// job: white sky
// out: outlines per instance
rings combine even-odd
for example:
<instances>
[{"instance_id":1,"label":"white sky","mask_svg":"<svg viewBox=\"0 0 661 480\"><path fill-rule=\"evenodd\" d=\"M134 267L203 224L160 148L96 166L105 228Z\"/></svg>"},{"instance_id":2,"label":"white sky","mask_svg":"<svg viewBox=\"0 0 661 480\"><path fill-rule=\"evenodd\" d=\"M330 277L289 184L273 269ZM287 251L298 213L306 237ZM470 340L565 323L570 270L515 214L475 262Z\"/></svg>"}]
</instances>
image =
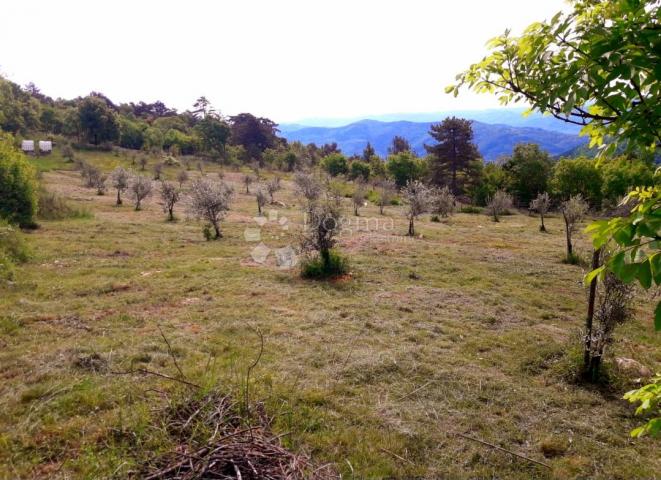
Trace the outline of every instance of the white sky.
<instances>
[{"instance_id":1,"label":"white sky","mask_svg":"<svg viewBox=\"0 0 661 480\"><path fill-rule=\"evenodd\" d=\"M181 110L189 108L197 97L204 94L224 115L248 111L281 122L310 117L351 117L375 114L498 107L495 98L464 93L456 99L442 91L455 75L486 54L485 41L509 28L518 33L531 22L548 18L566 6L562 0L404 0L396 1L376 0L296 0L172 1L142 0L85 1L22 0L3 2L0 35L0 73L23 85L32 80L43 92L54 97L70 98L100 90L116 102L160 100Z\"/></svg>"}]
</instances>

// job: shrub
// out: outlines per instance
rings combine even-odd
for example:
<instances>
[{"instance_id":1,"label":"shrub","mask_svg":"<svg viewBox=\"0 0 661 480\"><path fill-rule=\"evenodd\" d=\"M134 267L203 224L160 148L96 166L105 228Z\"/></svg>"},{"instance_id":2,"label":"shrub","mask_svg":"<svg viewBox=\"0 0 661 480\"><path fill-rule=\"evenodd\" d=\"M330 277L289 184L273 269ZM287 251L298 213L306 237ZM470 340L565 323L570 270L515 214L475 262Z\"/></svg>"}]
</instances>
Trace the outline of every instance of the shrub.
<instances>
[{"instance_id":1,"label":"shrub","mask_svg":"<svg viewBox=\"0 0 661 480\"><path fill-rule=\"evenodd\" d=\"M582 195L580 193L570 197L568 201L563 202L561 209L565 224L567 255L567 262L571 264L574 258L573 251L572 235L575 231L578 223L584 218L588 210L588 204L583 199Z\"/></svg>"},{"instance_id":2,"label":"shrub","mask_svg":"<svg viewBox=\"0 0 661 480\"><path fill-rule=\"evenodd\" d=\"M380 214L383 215L385 206L392 204L395 199L396 189L396 185L393 181L387 180L382 180L377 186L377 197L376 202L379 207Z\"/></svg>"},{"instance_id":3,"label":"shrub","mask_svg":"<svg viewBox=\"0 0 661 480\"><path fill-rule=\"evenodd\" d=\"M340 276L348 273L349 269L348 260L337 252L329 249L328 256L325 260L321 254L303 259L301 263L301 277L309 279L325 279Z\"/></svg>"},{"instance_id":4,"label":"shrub","mask_svg":"<svg viewBox=\"0 0 661 480\"><path fill-rule=\"evenodd\" d=\"M14 271L15 263L27 261L29 257L29 252L18 231L4 220L0 220L0 279L10 280L14 278Z\"/></svg>"},{"instance_id":5,"label":"shrub","mask_svg":"<svg viewBox=\"0 0 661 480\"><path fill-rule=\"evenodd\" d=\"M33 227L38 207L37 180L36 172L23 153L14 147L12 136L0 133L0 218L5 218L11 223L15 223L22 227Z\"/></svg>"},{"instance_id":6,"label":"shrub","mask_svg":"<svg viewBox=\"0 0 661 480\"><path fill-rule=\"evenodd\" d=\"M471 214L481 214L483 210L483 209L477 206L469 205L465 205L467 206L463 206L459 209L460 213Z\"/></svg>"},{"instance_id":7,"label":"shrub","mask_svg":"<svg viewBox=\"0 0 661 480\"><path fill-rule=\"evenodd\" d=\"M331 176L335 176L348 173L348 166L346 158L343 154L338 153L334 153L327 156L322 160L321 165Z\"/></svg>"},{"instance_id":8,"label":"shrub","mask_svg":"<svg viewBox=\"0 0 661 480\"><path fill-rule=\"evenodd\" d=\"M530 205L530 209L536 211L540 214L541 223L540 227L540 231L546 232L544 221L544 216L548 211L550 207L550 197L548 193L544 192L545 193L539 193L536 198L531 201Z\"/></svg>"},{"instance_id":9,"label":"shrub","mask_svg":"<svg viewBox=\"0 0 661 480\"><path fill-rule=\"evenodd\" d=\"M50 192L41 187L38 194L38 217L44 220L61 220L69 218L92 218L91 213L86 209L72 207L65 199L53 192Z\"/></svg>"},{"instance_id":10,"label":"shrub","mask_svg":"<svg viewBox=\"0 0 661 480\"><path fill-rule=\"evenodd\" d=\"M175 219L173 211L174 209L174 205L179 201L180 197L180 192L173 183L167 181L163 181L161 185L161 189L160 194L164 204L164 211L168 213L168 221L174 221Z\"/></svg>"},{"instance_id":11,"label":"shrub","mask_svg":"<svg viewBox=\"0 0 661 480\"><path fill-rule=\"evenodd\" d=\"M356 160L351 163L349 174L349 178L366 182L369 180L370 174L370 167L368 163L363 162L359 160Z\"/></svg>"},{"instance_id":12,"label":"shrub","mask_svg":"<svg viewBox=\"0 0 661 480\"><path fill-rule=\"evenodd\" d=\"M215 240L223 237L220 227L220 221L229 210L233 195L233 191L231 187L224 182L212 183L204 178L200 178L193 183L191 187L191 203L190 207L191 211L194 215L207 221L214 228Z\"/></svg>"},{"instance_id":13,"label":"shrub","mask_svg":"<svg viewBox=\"0 0 661 480\"><path fill-rule=\"evenodd\" d=\"M446 186L441 189L434 192L432 200L432 211L436 216L447 217L454 213L455 205L455 197L450 191L449 187Z\"/></svg>"},{"instance_id":14,"label":"shrub","mask_svg":"<svg viewBox=\"0 0 661 480\"><path fill-rule=\"evenodd\" d=\"M359 211L360 207L364 206L367 192L364 184L359 183L356 187L352 196L352 202L355 216L359 216Z\"/></svg>"},{"instance_id":15,"label":"shrub","mask_svg":"<svg viewBox=\"0 0 661 480\"><path fill-rule=\"evenodd\" d=\"M511 195L502 190L498 190L488 201L486 209L488 214L493 217L494 222L499 222L499 217L504 214L508 209L512 207L512 199Z\"/></svg>"},{"instance_id":16,"label":"shrub","mask_svg":"<svg viewBox=\"0 0 661 480\"><path fill-rule=\"evenodd\" d=\"M408 210L406 211L406 215L409 221L408 236L415 236L414 221L419 215L428 211L432 200L432 191L425 185L421 182L416 180L417 181L409 181L406 186L402 191L402 194L408 205Z\"/></svg>"},{"instance_id":17,"label":"shrub","mask_svg":"<svg viewBox=\"0 0 661 480\"><path fill-rule=\"evenodd\" d=\"M130 197L134 200L135 204L135 210L137 211L141 209L141 202L146 198L151 195L153 186L151 180L147 177L139 175L135 175L130 183L129 192Z\"/></svg>"}]
</instances>

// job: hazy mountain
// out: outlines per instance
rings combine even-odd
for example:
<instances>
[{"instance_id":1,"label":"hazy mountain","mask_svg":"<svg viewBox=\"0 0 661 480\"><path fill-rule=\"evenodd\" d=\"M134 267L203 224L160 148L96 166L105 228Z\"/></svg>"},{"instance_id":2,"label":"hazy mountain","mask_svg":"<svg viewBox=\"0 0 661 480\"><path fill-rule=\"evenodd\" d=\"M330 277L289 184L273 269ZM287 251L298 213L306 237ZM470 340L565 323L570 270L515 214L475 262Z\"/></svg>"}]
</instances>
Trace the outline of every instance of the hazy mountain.
<instances>
[{"instance_id":1,"label":"hazy mountain","mask_svg":"<svg viewBox=\"0 0 661 480\"><path fill-rule=\"evenodd\" d=\"M280 125L281 135L290 141L313 142L319 145L336 142L345 154L351 155L361 153L368 140L379 155L385 156L393 137L399 135L407 139L418 154L424 154L424 144L433 142L428 134L431 124L436 122L415 122L407 121L385 122L373 120L362 120L345 126L335 127L310 127L297 124L288 124ZM558 155L571 150L586 143L586 139L570 134L538 128L520 127L501 124L492 124L475 121L473 127L476 143L485 160L493 160L502 155L510 155L516 143L531 142L536 143L553 155Z\"/></svg>"},{"instance_id":2,"label":"hazy mountain","mask_svg":"<svg viewBox=\"0 0 661 480\"><path fill-rule=\"evenodd\" d=\"M336 127L345 126L366 119L387 122L405 121L414 122L439 122L450 115L485 123L496 124L501 124L520 127L541 128L547 130L570 134L578 134L582 127L564 122L549 115L545 116L539 113L532 113L527 116L522 115L526 108L494 108L496 109L472 110L455 110L438 112L418 113L398 113L348 118L323 118L325 117L303 119L289 124L285 124L288 130L298 129L304 126L309 127Z\"/></svg>"}]
</instances>

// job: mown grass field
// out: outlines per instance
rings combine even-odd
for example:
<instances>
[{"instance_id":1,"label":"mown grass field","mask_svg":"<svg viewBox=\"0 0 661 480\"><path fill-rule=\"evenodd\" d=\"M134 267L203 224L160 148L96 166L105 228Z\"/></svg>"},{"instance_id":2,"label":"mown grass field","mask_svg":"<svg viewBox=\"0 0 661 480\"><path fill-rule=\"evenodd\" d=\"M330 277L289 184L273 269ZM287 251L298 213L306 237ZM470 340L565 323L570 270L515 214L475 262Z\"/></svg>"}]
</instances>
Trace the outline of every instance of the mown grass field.
<instances>
[{"instance_id":1,"label":"mown grass field","mask_svg":"<svg viewBox=\"0 0 661 480\"><path fill-rule=\"evenodd\" d=\"M407 223L399 207L388 207L384 218L373 205L361 210L361 218L380 218L379 230L342 235L341 250L350 257L352 277L335 282L303 281L293 272L253 262L243 230L255 226L255 198L244 194L239 172L224 172L237 191L232 212L223 224L225 237L221 241L204 242L201 222L187 217L184 202L177 207L178 222L168 224L156 194L136 213L128 202L115 208L113 192L98 197L56 154L42 168L44 185L94 214L92 218L41 222L41 228L27 235L33 258L18 269L17 281L0 285L0 478L126 478L149 456L174 448L152 428L166 399L187 389L179 383L152 376L111 373L142 367L174 376L178 375L158 328L162 328L186 377L207 387L216 386L240 397L248 368L260 351L256 327L265 335L264 355L252 373L251 398L262 401L288 448L309 453L319 465L330 461L343 478L656 478L661 470L658 441L629 439L628 432L640 422L620 395L634 385L611 370L612 385L601 388L581 387L571 380L580 356L578 342L585 311L584 267L563 264L564 235L560 218L549 218L547 235L538 231L538 219L515 213L494 224L486 215L458 214L437 224L424 217L415 225L422 238L405 238ZM639 292L635 320L619 328L607 362L618 356L633 358L658 371L661 367L661 340L651 325L652 299ZM286 231L271 221L261 231L268 247L297 244L296 227ZM285 189L275 196L287 206L274 208L294 225L302 219L289 181L284 181ZM80 153L81 157L108 170L129 160L110 154ZM459 432L548 464L549 469L461 436ZM590 243L579 233L578 250L587 259ZM217 178L218 167L205 165L205 174ZM98 358L102 369L90 368L88 358ZM165 171L173 179L176 169Z\"/></svg>"}]
</instances>

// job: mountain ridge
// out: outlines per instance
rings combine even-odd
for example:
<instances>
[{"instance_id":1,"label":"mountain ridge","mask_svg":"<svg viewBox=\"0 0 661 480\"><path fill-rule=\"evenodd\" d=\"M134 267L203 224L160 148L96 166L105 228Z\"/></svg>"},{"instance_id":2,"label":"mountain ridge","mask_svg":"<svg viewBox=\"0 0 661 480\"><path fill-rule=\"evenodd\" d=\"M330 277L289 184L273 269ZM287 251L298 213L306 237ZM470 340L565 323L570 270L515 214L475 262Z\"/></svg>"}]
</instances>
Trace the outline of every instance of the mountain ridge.
<instances>
[{"instance_id":1,"label":"mountain ridge","mask_svg":"<svg viewBox=\"0 0 661 480\"><path fill-rule=\"evenodd\" d=\"M432 124L440 122L417 122L405 120L390 122L368 119L363 119L346 125L336 127L314 126L306 126L299 124L284 124L279 127L282 136L289 141L298 141L320 145L335 142L346 155L360 154L368 141L380 156L385 156L392 139L396 135L406 138L415 152L420 155L425 154L424 145L434 142L428 133ZM570 134L533 127L523 127L504 124L495 124L473 121L474 140L485 160L492 161L501 156L510 154L517 143L536 143L553 155L560 155L585 144L587 140L579 137L575 134Z\"/></svg>"}]
</instances>

